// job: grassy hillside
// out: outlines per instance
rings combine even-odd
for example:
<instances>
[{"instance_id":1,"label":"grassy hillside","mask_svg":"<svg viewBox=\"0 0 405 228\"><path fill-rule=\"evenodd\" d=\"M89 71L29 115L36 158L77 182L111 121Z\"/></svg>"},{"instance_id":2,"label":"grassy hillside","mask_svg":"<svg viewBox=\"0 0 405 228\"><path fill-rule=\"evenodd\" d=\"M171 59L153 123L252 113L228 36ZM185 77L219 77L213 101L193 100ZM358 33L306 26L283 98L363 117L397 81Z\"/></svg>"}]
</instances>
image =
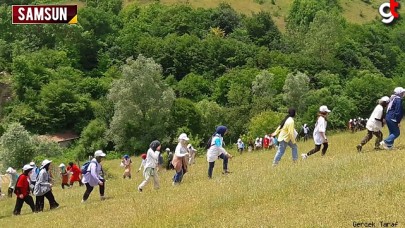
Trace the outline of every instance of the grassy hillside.
<instances>
[{"instance_id":1,"label":"grassy hillside","mask_svg":"<svg viewBox=\"0 0 405 228\"><path fill-rule=\"evenodd\" d=\"M271 12L272 15L277 25L281 30L285 30L285 20L288 15L289 10L293 0L274 0L274 4L272 4L272 0L160 0L159 2L170 5L171 4L189 4L195 7L211 8L215 7L222 2L226 2L230 4L238 11L248 15L254 12L258 12L262 10ZM378 7L384 2L389 2L386 0L371 0L369 4L361 0L340 0L340 4L343 9L343 14L346 19L351 22L360 24L372 21L376 18L380 18L378 11ZM124 0L125 5L133 3L140 4L146 4L157 1L153 0ZM404 7L399 11L405 13ZM258 2L264 2L261 4Z\"/></svg>"},{"instance_id":2,"label":"grassy hillside","mask_svg":"<svg viewBox=\"0 0 405 228\"><path fill-rule=\"evenodd\" d=\"M290 149L286 153L278 167L272 168L271 164L275 151L245 153L239 157L234 151L235 157L230 163L231 174L225 176L220 173L222 166L221 162L217 162L212 180L206 179L207 164L204 158L199 158L196 165L190 168L190 172L185 175L183 184L175 187L171 185L171 178L175 171L163 171L160 175L161 190L154 191L151 184L141 194L135 189L142 179L140 173L134 173L133 180L124 180L120 177L123 170L119 167L119 161L105 161L104 166L114 177L107 180L106 189L107 201L99 201L98 188L93 192L86 204L79 203L85 188L76 186L71 189L61 190L60 185L54 186L54 192L61 208L49 212L47 201L45 212L37 214L31 214L26 204L20 217L11 216L16 198L0 200L0 227L25 227L28 223L35 228L47 223L48 227L66 226L70 224L80 225L84 227L94 227L98 225L105 227L192 227L353 227L353 222L375 222L378 228L380 221L389 222L398 222L400 227L405 226L405 206L403 202L405 195L404 179L405 175L405 146L402 135L396 145L396 149L392 151L373 151L372 142L365 146L363 153L357 154L355 147L364 135L365 131L354 134L346 133L329 136L330 147L326 157L316 154L305 161L300 160L297 164L292 164ZM299 144L299 154L308 151L313 145L313 141ZM138 166L140 158L134 158L134 168Z\"/></svg>"}]
</instances>

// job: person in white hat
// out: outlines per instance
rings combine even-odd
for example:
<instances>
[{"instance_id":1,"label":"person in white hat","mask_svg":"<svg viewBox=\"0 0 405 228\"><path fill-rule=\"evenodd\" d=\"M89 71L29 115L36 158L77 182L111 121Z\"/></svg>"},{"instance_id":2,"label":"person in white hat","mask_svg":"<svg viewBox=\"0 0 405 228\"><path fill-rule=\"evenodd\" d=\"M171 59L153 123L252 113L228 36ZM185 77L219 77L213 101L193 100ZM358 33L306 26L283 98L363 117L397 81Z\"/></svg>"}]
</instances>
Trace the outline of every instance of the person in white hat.
<instances>
[{"instance_id":1,"label":"person in white hat","mask_svg":"<svg viewBox=\"0 0 405 228\"><path fill-rule=\"evenodd\" d=\"M68 174L65 164L62 163L59 165L61 178L62 179L61 184L62 189L66 188L65 187L65 186L70 187L69 182Z\"/></svg>"},{"instance_id":2,"label":"person in white hat","mask_svg":"<svg viewBox=\"0 0 405 228\"><path fill-rule=\"evenodd\" d=\"M36 165L34 161L32 161L28 164L33 167L33 169L30 173L30 187L33 194L34 187L36 183L36 180L40 170Z\"/></svg>"},{"instance_id":3,"label":"person in white hat","mask_svg":"<svg viewBox=\"0 0 405 228\"><path fill-rule=\"evenodd\" d=\"M144 180L138 187L138 192L142 192L144 187L146 186L150 179L151 178L153 178L154 182L154 186L155 190L160 188L157 170L159 154L160 154L161 144L158 140L153 140L155 141L152 141L147 152L146 159L146 161L144 167L143 175L145 179Z\"/></svg>"},{"instance_id":4,"label":"person in white hat","mask_svg":"<svg viewBox=\"0 0 405 228\"><path fill-rule=\"evenodd\" d=\"M380 145L382 145L384 149L392 149L395 139L399 137L400 133L400 130L399 125L404 115L403 111L402 98L404 97L405 93L405 89L401 87L397 87L396 89L395 87L394 93L390 98L390 100L387 106L387 112L385 118L387 126L389 130L389 136L380 143Z\"/></svg>"},{"instance_id":5,"label":"person in white hat","mask_svg":"<svg viewBox=\"0 0 405 228\"><path fill-rule=\"evenodd\" d=\"M94 158L90 161L87 168L87 172L83 175L82 180L86 187L86 190L82 198L82 203L86 202L89 197L95 186L99 186L100 199L105 201L104 191L105 193L105 180L102 176L103 171L101 163L102 159L107 155L101 150L97 150L94 154Z\"/></svg>"},{"instance_id":6,"label":"person in white hat","mask_svg":"<svg viewBox=\"0 0 405 228\"><path fill-rule=\"evenodd\" d=\"M17 180L19 175L17 174L16 170L11 167L9 167L6 171L7 175L8 173L10 177L10 180L8 190L8 197L12 198L12 195L14 191Z\"/></svg>"},{"instance_id":7,"label":"person in white hat","mask_svg":"<svg viewBox=\"0 0 405 228\"><path fill-rule=\"evenodd\" d=\"M19 177L14 191L17 197L15 207L13 213L15 215L20 215L23 204L25 201L31 208L32 212L35 212L35 207L33 198L30 195L30 185L29 176L33 169L33 167L28 164L23 167L23 172Z\"/></svg>"},{"instance_id":8,"label":"person in white hat","mask_svg":"<svg viewBox=\"0 0 405 228\"><path fill-rule=\"evenodd\" d=\"M181 133L178 139L178 144L176 147L174 155L172 162L174 168L176 172L173 178L173 185L177 185L181 183L183 176L187 171L188 159L189 152L187 148L187 146L189 139L185 133Z\"/></svg>"},{"instance_id":9,"label":"person in white hat","mask_svg":"<svg viewBox=\"0 0 405 228\"><path fill-rule=\"evenodd\" d=\"M327 121L327 117L331 110L329 110L327 106L324 105L320 107L317 120L314 131L313 136L315 144L315 148L308 152L309 153L303 154L301 155L303 159L305 159L309 156L320 151L322 145L323 145L322 152L322 156L324 156L325 155L328 148L328 140L326 136Z\"/></svg>"},{"instance_id":10,"label":"person in white hat","mask_svg":"<svg viewBox=\"0 0 405 228\"><path fill-rule=\"evenodd\" d=\"M38 175L36 184L34 188L34 194L36 197L36 211L38 212L42 212L44 208L44 198L45 196L48 200L50 205L50 210L55 209L59 207L59 205L56 201L54 196L52 192L52 186L50 174L49 172L51 164L52 161L45 159L41 164L40 171Z\"/></svg>"},{"instance_id":11,"label":"person in white hat","mask_svg":"<svg viewBox=\"0 0 405 228\"><path fill-rule=\"evenodd\" d=\"M369 140L373 139L372 138L374 134L376 137L375 145L375 149L379 149L380 147L380 143L383 139L383 134L381 130L384 125L384 116L385 116L384 112L384 108L387 107L389 101L389 97L387 96L383 96L379 101L377 105L374 109L370 117L367 122L366 126L367 130L367 134L362 140L356 147L358 152L362 152L362 148Z\"/></svg>"}]
</instances>

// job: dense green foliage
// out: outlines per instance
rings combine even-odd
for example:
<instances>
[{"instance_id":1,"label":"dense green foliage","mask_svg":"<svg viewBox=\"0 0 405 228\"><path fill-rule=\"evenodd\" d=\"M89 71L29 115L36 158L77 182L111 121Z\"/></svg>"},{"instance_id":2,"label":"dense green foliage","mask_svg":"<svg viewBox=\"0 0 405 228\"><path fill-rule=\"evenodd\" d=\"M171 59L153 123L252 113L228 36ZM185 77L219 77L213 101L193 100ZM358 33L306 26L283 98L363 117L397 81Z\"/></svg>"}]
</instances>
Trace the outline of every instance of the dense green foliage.
<instances>
[{"instance_id":1,"label":"dense green foliage","mask_svg":"<svg viewBox=\"0 0 405 228\"><path fill-rule=\"evenodd\" d=\"M348 119L359 116L368 117L380 97L391 93L394 87L405 84L405 46L404 35L405 25L401 21L391 26L386 26L377 20L369 24L361 25L350 24L343 17L338 1L295 0L290 10L285 33L279 31L268 12L262 12L251 15L241 15L225 3L213 9L195 9L187 5L166 6L158 3L143 6L132 4L123 9L121 0L88 1L87 5L79 10L79 23L75 25L11 25L11 0L0 6L0 71L9 74L14 95L1 114L1 129L8 129L9 123L20 122L30 133L41 134L70 130L75 131L82 136L73 149L78 157L85 157L97 148L140 153L146 149L151 140L158 139L170 146L174 144L179 133L184 131L192 135L194 140L203 144L218 124L225 124L230 129L228 140L235 141L242 133L254 137L271 132L289 107L297 108L297 123L313 124L318 107L325 104L334 111L330 115L330 127L336 129L345 127ZM23 3L50 1L19 1Z\"/></svg>"}]
</instances>

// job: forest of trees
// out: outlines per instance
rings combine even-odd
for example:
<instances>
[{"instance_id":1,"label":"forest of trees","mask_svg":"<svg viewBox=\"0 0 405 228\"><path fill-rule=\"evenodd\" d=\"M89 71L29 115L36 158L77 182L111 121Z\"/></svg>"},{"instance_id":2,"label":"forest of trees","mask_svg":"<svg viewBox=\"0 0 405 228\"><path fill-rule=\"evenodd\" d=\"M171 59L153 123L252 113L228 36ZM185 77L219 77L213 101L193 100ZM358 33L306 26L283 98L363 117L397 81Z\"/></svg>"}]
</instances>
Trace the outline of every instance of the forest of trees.
<instances>
[{"instance_id":1,"label":"forest of trees","mask_svg":"<svg viewBox=\"0 0 405 228\"><path fill-rule=\"evenodd\" d=\"M290 10L285 33L279 31L268 12L261 12L250 15L242 15L224 3L213 9L193 8L187 5L166 6L158 3L142 6L132 4L123 8L121 0L86 0L86 6L78 10L78 25L12 25L11 20L11 4L34 4L48 1L21 0L4 2L0 7L0 83L9 83L13 95L1 110L0 142L2 159L11 152L6 148L14 140L25 141L21 147L30 156L57 156L55 150L46 154L36 140L27 141L27 137L70 130L82 136L73 146L64 152L76 158L84 158L96 149L113 150L138 154L144 152L152 140L157 139L172 146L180 132L189 133L194 144L204 143L219 123L228 126L229 132L226 141L233 142L242 135L246 138L260 136L273 131L290 106L297 109L297 126L306 123L313 124L320 105L326 104L331 110L328 128L335 129L345 128L349 119L357 116L368 117L380 96L390 95L395 86L405 86L405 25L401 21L387 26L378 20L364 25L352 24L344 19L338 0L294 0Z\"/></svg>"}]
</instances>

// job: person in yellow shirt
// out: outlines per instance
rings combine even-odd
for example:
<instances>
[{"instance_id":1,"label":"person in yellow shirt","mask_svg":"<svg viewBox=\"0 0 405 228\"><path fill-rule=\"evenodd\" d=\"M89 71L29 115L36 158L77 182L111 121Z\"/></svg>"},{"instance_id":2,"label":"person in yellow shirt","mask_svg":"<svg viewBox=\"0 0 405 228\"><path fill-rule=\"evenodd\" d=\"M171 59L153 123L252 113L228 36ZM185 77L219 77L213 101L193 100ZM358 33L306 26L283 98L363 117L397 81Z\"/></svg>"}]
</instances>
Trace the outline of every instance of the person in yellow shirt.
<instances>
[{"instance_id":1,"label":"person in yellow shirt","mask_svg":"<svg viewBox=\"0 0 405 228\"><path fill-rule=\"evenodd\" d=\"M281 121L280 125L276 130L275 132L270 135L274 136L278 135L278 139L279 145L277 152L274 158L273 165L274 166L278 165L279 162L284 154L287 147L287 146L291 147L293 160L295 162L298 158L298 152L296 142L296 135L297 135L294 124L294 118L296 113L295 109L291 108L288 111L288 115Z\"/></svg>"}]
</instances>

